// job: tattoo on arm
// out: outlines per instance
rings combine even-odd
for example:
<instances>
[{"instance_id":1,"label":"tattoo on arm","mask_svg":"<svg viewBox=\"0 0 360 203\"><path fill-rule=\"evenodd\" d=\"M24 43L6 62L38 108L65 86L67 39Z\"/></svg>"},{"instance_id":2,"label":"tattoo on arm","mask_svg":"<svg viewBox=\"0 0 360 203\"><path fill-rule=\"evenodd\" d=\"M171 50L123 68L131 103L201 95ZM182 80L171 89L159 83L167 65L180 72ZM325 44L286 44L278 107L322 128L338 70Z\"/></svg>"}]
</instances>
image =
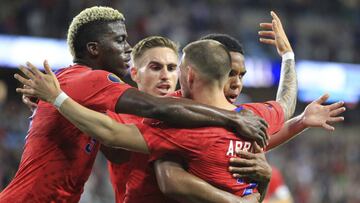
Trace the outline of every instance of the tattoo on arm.
<instances>
[{"instance_id":1,"label":"tattoo on arm","mask_svg":"<svg viewBox=\"0 0 360 203\"><path fill-rule=\"evenodd\" d=\"M297 78L295 68L295 61L291 59L289 59L281 63L283 64L282 65L280 79L279 86L277 94L276 101L279 102L282 107L284 111L285 120L286 120L290 119L293 114L295 110L297 97Z\"/></svg>"}]
</instances>

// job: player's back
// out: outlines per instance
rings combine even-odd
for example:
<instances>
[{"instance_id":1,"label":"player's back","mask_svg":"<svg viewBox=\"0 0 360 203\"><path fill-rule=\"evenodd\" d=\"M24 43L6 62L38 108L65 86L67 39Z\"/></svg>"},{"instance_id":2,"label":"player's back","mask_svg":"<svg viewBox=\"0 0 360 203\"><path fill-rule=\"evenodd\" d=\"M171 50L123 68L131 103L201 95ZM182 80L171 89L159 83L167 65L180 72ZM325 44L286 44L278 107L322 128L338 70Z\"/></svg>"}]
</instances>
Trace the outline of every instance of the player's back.
<instances>
[{"instance_id":1,"label":"player's back","mask_svg":"<svg viewBox=\"0 0 360 203\"><path fill-rule=\"evenodd\" d=\"M84 184L89 177L99 146L98 142L84 134L68 121L50 104L40 101L36 110L33 114L25 144L23 155L17 172L13 180L8 186L0 195L0 202L78 202L83 189ZM104 111L114 105L113 102L106 105L106 99L99 101L102 97L107 96L101 91L105 91L109 86L100 80L109 72L101 71L94 71L87 67L81 66L73 66L64 69L57 74L62 90L78 102L83 105L98 111Z\"/></svg>"},{"instance_id":2,"label":"player's back","mask_svg":"<svg viewBox=\"0 0 360 203\"><path fill-rule=\"evenodd\" d=\"M240 195L251 194L256 185L251 183L247 183L238 179L232 177L228 170L229 164L229 158L235 156L235 150L244 150L249 151L252 145L251 143L240 139L233 134L233 133L221 128L209 127L210 128L187 129L179 129L167 128L163 129L151 128L146 130L147 132L143 133L152 155L152 160L160 158L166 154L172 154L183 158L188 165L188 171L218 188L222 189L234 194Z\"/></svg>"}]
</instances>

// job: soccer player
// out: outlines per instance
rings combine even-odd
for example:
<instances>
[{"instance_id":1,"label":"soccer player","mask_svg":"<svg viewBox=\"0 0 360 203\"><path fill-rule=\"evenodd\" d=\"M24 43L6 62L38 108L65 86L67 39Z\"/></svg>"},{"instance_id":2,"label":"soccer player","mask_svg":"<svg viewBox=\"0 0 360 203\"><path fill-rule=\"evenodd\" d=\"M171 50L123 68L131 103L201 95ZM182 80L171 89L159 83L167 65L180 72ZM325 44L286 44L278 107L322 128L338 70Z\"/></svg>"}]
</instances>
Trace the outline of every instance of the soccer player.
<instances>
[{"instance_id":1,"label":"soccer player","mask_svg":"<svg viewBox=\"0 0 360 203\"><path fill-rule=\"evenodd\" d=\"M258 142L263 145L265 134L260 128L266 128L262 120L255 117L243 116L230 111L223 111L219 109L215 109L186 100L173 99L169 98L164 99L151 96L131 88L120 80L125 74L127 68L126 64L130 59L131 48L126 40L127 36L123 15L116 10L105 7L92 7L83 11L73 19L68 31L68 43L75 64L57 72L57 76L64 91L81 104L96 111L103 112L109 110L121 113L136 114L140 116L157 118L171 124L184 127L191 127L208 125L223 126L251 136L255 136ZM84 184L88 178L99 148L99 142L88 137L59 114L54 107L44 102L40 101L33 115L19 168L13 180L0 194L0 202L78 202L83 189ZM250 127L242 122L251 119ZM175 122L176 118L184 122Z\"/></svg>"},{"instance_id":2,"label":"soccer player","mask_svg":"<svg viewBox=\"0 0 360 203\"><path fill-rule=\"evenodd\" d=\"M268 191L264 200L264 203L293 203L292 195L291 194L289 189L285 183L284 182L281 172L276 167L272 166L272 176L269 184Z\"/></svg>"}]
</instances>

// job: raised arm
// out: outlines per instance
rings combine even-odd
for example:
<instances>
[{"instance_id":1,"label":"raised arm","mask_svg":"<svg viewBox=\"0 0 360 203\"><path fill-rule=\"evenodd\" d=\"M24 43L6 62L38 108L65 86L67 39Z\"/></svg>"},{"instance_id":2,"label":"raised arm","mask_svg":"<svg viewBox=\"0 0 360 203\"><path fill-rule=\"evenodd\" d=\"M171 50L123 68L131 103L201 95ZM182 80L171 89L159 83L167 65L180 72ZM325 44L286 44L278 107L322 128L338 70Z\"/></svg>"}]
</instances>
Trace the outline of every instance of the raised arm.
<instances>
[{"instance_id":1,"label":"raised arm","mask_svg":"<svg viewBox=\"0 0 360 203\"><path fill-rule=\"evenodd\" d=\"M119 98L116 107L116 113L124 113L133 114L144 117L159 119L176 126L187 128L191 127L218 126L227 128L234 131L239 135L255 141L264 147L267 140L266 131L267 123L262 119L252 115L242 115L232 111L228 111L200 104L187 99L165 98L158 98L136 90L137 89L129 89ZM17 88L18 92L39 98L47 102L52 103L58 95L62 92L60 88L57 80L46 61L43 64L47 74L41 72L31 64L27 63L28 68L21 66L20 70L31 79L27 80L16 73L15 77L22 83L30 87L30 89L22 88ZM178 122L180 120L183 122Z\"/></svg>"},{"instance_id":2,"label":"raised arm","mask_svg":"<svg viewBox=\"0 0 360 203\"><path fill-rule=\"evenodd\" d=\"M328 93L321 96L321 97L307 105L303 113L287 121L281 130L275 134L270 137L269 144L265 149L269 150L282 144L285 143L306 129L310 127L319 127L329 131L332 131L336 129L330 124L343 121L344 117L338 115L345 111L344 102L340 101L329 105L323 105L329 97Z\"/></svg>"},{"instance_id":3,"label":"raised arm","mask_svg":"<svg viewBox=\"0 0 360 203\"><path fill-rule=\"evenodd\" d=\"M284 111L285 119L286 120L290 119L295 111L297 95L297 80L295 68L295 63L293 51L289 41L284 30L281 22L279 18L275 13L276 12L271 11L272 21L271 23L261 23L260 26L261 28L266 30L259 31L260 38L260 42L276 46L278 52L282 59L280 79L278 90L276 97L276 101L280 103ZM267 36L269 38L263 38Z\"/></svg>"},{"instance_id":4,"label":"raised arm","mask_svg":"<svg viewBox=\"0 0 360 203\"><path fill-rule=\"evenodd\" d=\"M205 203L233 203L237 202L242 203L247 203L254 202L258 203L260 197L258 193L243 197L236 196L232 194L219 189L214 187L208 183L201 179L187 172L183 167L180 161L175 159L174 157L168 157L156 161L154 166L158 184L161 191L167 196L171 198L180 202Z\"/></svg>"}]
</instances>

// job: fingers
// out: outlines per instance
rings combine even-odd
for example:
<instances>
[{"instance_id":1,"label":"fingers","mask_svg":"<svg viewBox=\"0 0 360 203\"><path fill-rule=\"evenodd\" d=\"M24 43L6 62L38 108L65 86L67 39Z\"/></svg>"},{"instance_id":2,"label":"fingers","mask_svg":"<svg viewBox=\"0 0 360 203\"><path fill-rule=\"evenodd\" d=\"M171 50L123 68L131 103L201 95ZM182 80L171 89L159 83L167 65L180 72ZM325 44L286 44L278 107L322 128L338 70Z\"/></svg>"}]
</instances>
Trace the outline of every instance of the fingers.
<instances>
[{"instance_id":1,"label":"fingers","mask_svg":"<svg viewBox=\"0 0 360 203\"><path fill-rule=\"evenodd\" d=\"M37 78L41 78L43 74L43 73L38 70L34 65L29 62L26 62L27 67L31 70L31 71Z\"/></svg>"},{"instance_id":2,"label":"fingers","mask_svg":"<svg viewBox=\"0 0 360 203\"><path fill-rule=\"evenodd\" d=\"M30 79L34 79L35 77L35 76L29 69L22 65L19 66L20 71Z\"/></svg>"},{"instance_id":3,"label":"fingers","mask_svg":"<svg viewBox=\"0 0 360 203\"><path fill-rule=\"evenodd\" d=\"M268 138L267 133L265 133L261 131L260 130L259 134L261 137L261 144L259 144L263 147L265 147L267 144L267 138L268 140L267 136Z\"/></svg>"},{"instance_id":4,"label":"fingers","mask_svg":"<svg viewBox=\"0 0 360 203\"><path fill-rule=\"evenodd\" d=\"M54 73L52 71L50 66L49 65L47 60L44 60L43 65L46 73L50 75L54 75Z\"/></svg>"},{"instance_id":5,"label":"fingers","mask_svg":"<svg viewBox=\"0 0 360 203\"><path fill-rule=\"evenodd\" d=\"M328 119L327 122L330 123L340 122L344 121L344 117L332 117Z\"/></svg>"},{"instance_id":6,"label":"fingers","mask_svg":"<svg viewBox=\"0 0 360 203\"><path fill-rule=\"evenodd\" d=\"M271 11L270 13L273 19L279 22L281 22L280 19L274 11Z\"/></svg>"},{"instance_id":7,"label":"fingers","mask_svg":"<svg viewBox=\"0 0 360 203\"><path fill-rule=\"evenodd\" d=\"M263 151L260 146L256 143L255 142L253 143L254 153L262 153Z\"/></svg>"},{"instance_id":8,"label":"fingers","mask_svg":"<svg viewBox=\"0 0 360 203\"><path fill-rule=\"evenodd\" d=\"M272 23L260 23L260 28L265 29L272 29L273 28L272 25L273 27Z\"/></svg>"},{"instance_id":9,"label":"fingers","mask_svg":"<svg viewBox=\"0 0 360 203\"><path fill-rule=\"evenodd\" d=\"M268 128L268 124L265 120L261 118L260 121L266 128Z\"/></svg>"},{"instance_id":10,"label":"fingers","mask_svg":"<svg viewBox=\"0 0 360 203\"><path fill-rule=\"evenodd\" d=\"M15 74L14 77L15 78L24 85L29 86L33 85L32 84L32 80L31 79L27 79L23 77L18 74Z\"/></svg>"},{"instance_id":11,"label":"fingers","mask_svg":"<svg viewBox=\"0 0 360 203\"><path fill-rule=\"evenodd\" d=\"M248 159L252 159L256 158L256 155L253 153L248 152L246 151L240 150L236 150L236 155L240 157L242 158L233 158L230 159L230 163L236 163L241 162L241 159L243 158Z\"/></svg>"},{"instance_id":12,"label":"fingers","mask_svg":"<svg viewBox=\"0 0 360 203\"><path fill-rule=\"evenodd\" d=\"M260 31L258 32L259 36L264 37L268 37L275 38L275 32L273 31Z\"/></svg>"},{"instance_id":13,"label":"fingers","mask_svg":"<svg viewBox=\"0 0 360 203\"><path fill-rule=\"evenodd\" d=\"M237 175L241 176L245 174L253 173L257 172L256 171L255 167L234 167L230 166L229 168L229 172L234 173L238 173Z\"/></svg>"},{"instance_id":14,"label":"fingers","mask_svg":"<svg viewBox=\"0 0 360 203\"><path fill-rule=\"evenodd\" d=\"M334 103L327 106L330 110L334 110L339 108L343 106L344 104L344 102L343 101L339 101L339 102Z\"/></svg>"},{"instance_id":15,"label":"fingers","mask_svg":"<svg viewBox=\"0 0 360 203\"><path fill-rule=\"evenodd\" d=\"M229 168L229 171L231 166L232 168L232 170L236 170L233 168L248 166L254 166L256 165L256 161L255 163L254 159L250 159L238 158L231 158L230 161L231 165Z\"/></svg>"},{"instance_id":16,"label":"fingers","mask_svg":"<svg viewBox=\"0 0 360 203\"><path fill-rule=\"evenodd\" d=\"M331 117L337 116L347 110L346 109L345 107L342 107L331 111L330 114Z\"/></svg>"},{"instance_id":17,"label":"fingers","mask_svg":"<svg viewBox=\"0 0 360 203\"><path fill-rule=\"evenodd\" d=\"M330 96L330 95L326 93L327 94L324 94L320 97L314 101L315 103L322 104L326 102Z\"/></svg>"},{"instance_id":18,"label":"fingers","mask_svg":"<svg viewBox=\"0 0 360 203\"><path fill-rule=\"evenodd\" d=\"M28 89L20 88L16 88L16 92L23 94L35 96L34 91L33 89Z\"/></svg>"},{"instance_id":19,"label":"fingers","mask_svg":"<svg viewBox=\"0 0 360 203\"><path fill-rule=\"evenodd\" d=\"M335 129L334 127L326 123L325 123L321 125L323 126L322 127L327 130L332 131L336 130Z\"/></svg>"},{"instance_id":20,"label":"fingers","mask_svg":"<svg viewBox=\"0 0 360 203\"><path fill-rule=\"evenodd\" d=\"M272 39L261 38L258 40L262 43L272 45L276 45L276 41Z\"/></svg>"}]
</instances>

